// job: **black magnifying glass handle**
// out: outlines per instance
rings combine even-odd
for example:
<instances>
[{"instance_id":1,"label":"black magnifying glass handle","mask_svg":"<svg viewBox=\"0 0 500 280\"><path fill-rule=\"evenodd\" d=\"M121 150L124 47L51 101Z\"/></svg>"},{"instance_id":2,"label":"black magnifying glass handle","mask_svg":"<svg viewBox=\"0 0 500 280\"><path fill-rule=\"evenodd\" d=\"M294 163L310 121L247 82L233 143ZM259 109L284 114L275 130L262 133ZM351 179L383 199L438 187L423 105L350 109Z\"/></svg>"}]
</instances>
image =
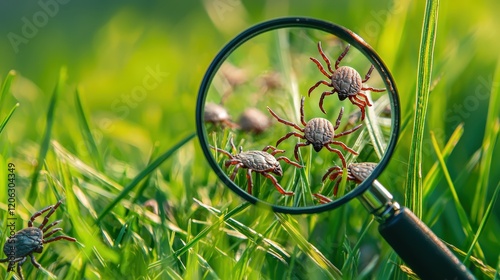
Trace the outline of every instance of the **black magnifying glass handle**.
<instances>
[{"instance_id":1,"label":"black magnifying glass handle","mask_svg":"<svg viewBox=\"0 0 500 280\"><path fill-rule=\"evenodd\" d=\"M432 231L417 217L408 209L399 205L392 196L378 181L374 181L373 186L363 193L359 198L363 205L375 216L379 223L379 232L405 263L422 279L476 279L460 261Z\"/></svg>"}]
</instances>

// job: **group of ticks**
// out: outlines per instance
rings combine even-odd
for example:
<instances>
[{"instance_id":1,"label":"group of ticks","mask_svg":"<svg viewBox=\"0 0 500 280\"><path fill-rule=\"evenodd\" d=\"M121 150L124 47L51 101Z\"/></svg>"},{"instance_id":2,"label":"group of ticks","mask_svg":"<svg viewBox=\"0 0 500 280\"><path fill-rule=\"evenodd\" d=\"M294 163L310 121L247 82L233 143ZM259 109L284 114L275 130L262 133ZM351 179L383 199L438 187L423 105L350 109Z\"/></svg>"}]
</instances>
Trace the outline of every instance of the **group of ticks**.
<instances>
[{"instance_id":1,"label":"group of ticks","mask_svg":"<svg viewBox=\"0 0 500 280\"><path fill-rule=\"evenodd\" d=\"M248 186L247 193L252 194L253 183L251 173L256 172L268 178L282 195L295 195L290 191L286 191L272 174L283 176L283 170L278 161L283 161L301 169L302 165L283 156L274 157L276 154L286 152L276 148L283 141L293 136L306 140L296 144L294 150L294 158L299 161L298 149L305 146L312 145L315 151L319 152L323 147L338 155L342 163L342 167L336 166L329 168L323 177L323 181L327 178L333 181L337 180L333 193L335 197L339 182L338 178L342 176L344 168L348 170L347 180L357 180L349 171L345 158L341 151L330 145L336 145L348 152L358 156L358 153L342 142L335 139L355 132L363 125L361 124L340 133L334 133L340 125L344 110L342 106L334 126L329 120L322 118L314 118L306 122L304 116L304 107L305 97L301 97L300 118L302 126L286 120L277 115L271 108L267 107L268 111L277 121L295 129L278 139L276 147L267 146L262 150L255 150L245 151L240 147L237 154L233 154L219 148L211 147L213 149L225 155L229 158L224 164L226 168L234 166L230 179L234 181L235 176L240 168L245 168ZM329 80L320 80L309 89L308 96L321 84L333 88L322 93L319 103L320 110L326 114L323 103L326 96L337 93L339 100L349 99L352 104L358 106L361 112L361 122L365 117L365 106L373 106L363 91L382 92L386 90L364 86L364 83L368 81L374 68L372 64L363 80L354 68L347 66L338 66L349 50L350 46L347 46L337 59L333 68L329 59L325 54L319 41L317 46L320 54L327 66L326 70L318 59L310 57L320 71ZM205 108L205 121L213 122L212 110L210 102ZM332 200L320 194L313 194L321 203L327 203ZM237 150L231 136L230 141L232 149ZM223 122L228 122L226 117ZM226 125L231 127L231 122Z\"/></svg>"}]
</instances>

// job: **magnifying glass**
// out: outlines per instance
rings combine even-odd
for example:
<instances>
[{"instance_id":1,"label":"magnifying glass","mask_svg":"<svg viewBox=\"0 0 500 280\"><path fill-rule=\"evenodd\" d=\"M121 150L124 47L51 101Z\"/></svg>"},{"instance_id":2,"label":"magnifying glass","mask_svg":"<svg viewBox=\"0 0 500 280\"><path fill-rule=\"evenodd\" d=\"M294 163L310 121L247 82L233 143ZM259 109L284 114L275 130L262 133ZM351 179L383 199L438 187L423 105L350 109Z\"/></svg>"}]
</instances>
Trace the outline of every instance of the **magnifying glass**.
<instances>
[{"instance_id":1,"label":"magnifying glass","mask_svg":"<svg viewBox=\"0 0 500 280\"><path fill-rule=\"evenodd\" d=\"M411 269L424 279L473 279L473 277L453 254L414 214L394 201L392 196L376 179L387 165L396 145L400 121L400 105L395 83L389 71L379 56L362 38L344 27L312 18L292 17L271 20L256 25L240 33L219 52L210 65L203 79L198 96L196 111L197 133L204 155L219 179L234 192L251 203L280 213L295 214L316 213L337 208L354 198L358 198L370 213L374 214L380 224L378 230Z\"/></svg>"}]
</instances>

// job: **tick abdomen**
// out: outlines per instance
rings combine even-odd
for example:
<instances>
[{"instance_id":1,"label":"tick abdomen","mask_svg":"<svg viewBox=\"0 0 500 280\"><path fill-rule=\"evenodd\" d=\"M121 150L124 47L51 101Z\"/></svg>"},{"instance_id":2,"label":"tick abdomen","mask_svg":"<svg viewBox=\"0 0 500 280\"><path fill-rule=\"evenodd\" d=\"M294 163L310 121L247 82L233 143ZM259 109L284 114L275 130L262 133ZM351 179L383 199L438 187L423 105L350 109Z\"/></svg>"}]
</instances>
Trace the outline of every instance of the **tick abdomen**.
<instances>
[{"instance_id":1,"label":"tick abdomen","mask_svg":"<svg viewBox=\"0 0 500 280\"><path fill-rule=\"evenodd\" d=\"M361 90L362 86L362 81L361 77L357 71L351 67L347 66L342 66L335 70L332 76L332 84L334 88L339 94L339 98L341 96L345 96L344 99L350 95L355 95Z\"/></svg>"},{"instance_id":2,"label":"tick abdomen","mask_svg":"<svg viewBox=\"0 0 500 280\"><path fill-rule=\"evenodd\" d=\"M322 118L313 118L307 123L304 129L304 135L307 140L313 144L320 144L322 145L332 140L334 136L334 128L331 122L326 119Z\"/></svg>"}]
</instances>

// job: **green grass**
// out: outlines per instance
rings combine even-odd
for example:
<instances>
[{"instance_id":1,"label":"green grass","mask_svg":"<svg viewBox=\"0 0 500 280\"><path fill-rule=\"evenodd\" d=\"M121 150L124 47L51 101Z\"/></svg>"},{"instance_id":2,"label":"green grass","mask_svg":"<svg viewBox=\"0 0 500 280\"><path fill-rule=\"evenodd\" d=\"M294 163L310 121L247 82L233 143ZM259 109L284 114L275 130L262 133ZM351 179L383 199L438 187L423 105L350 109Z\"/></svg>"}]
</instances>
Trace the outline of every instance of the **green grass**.
<instances>
[{"instance_id":1,"label":"green grass","mask_svg":"<svg viewBox=\"0 0 500 280\"><path fill-rule=\"evenodd\" d=\"M62 241L48 244L41 254L34 254L44 269L39 271L27 261L22 268L27 279L405 279L414 277L376 231L376 223L359 202L354 201L334 211L311 215L283 215L249 205L224 186L209 167L194 136L194 100L203 74L211 60L224 43L249 25L277 16L299 14L330 20L354 30L367 40L389 65L401 94L403 127L394 157L380 179L400 203L419 208L422 219L466 264L478 279L500 279L500 227L498 210L500 154L499 144L500 102L500 58L494 50L500 43L491 33L500 24L494 12L500 8L497 2L451 4L442 0L432 11L439 14L436 33L424 41L420 35L424 26L435 26L426 15L425 3L407 1L401 4L361 1L338 3L319 1L313 5L291 0L278 9L272 3L223 1L229 10L216 10L210 1L173 5L156 2L150 7L129 3L104 5L91 25L81 25L70 1L26 44L21 44L19 54L14 54L8 40L1 41L0 94L0 247L7 239L7 164L16 164L16 229L24 228L33 213L63 198L64 203L50 220L60 219L64 234L77 238L77 243ZM278 37L269 45L280 50L279 55L268 55L268 48L255 48L250 56L236 57L233 64L257 60L263 67L274 66L283 75L285 88L268 95L272 108L282 117L298 122L299 97L321 76L307 56L319 57L315 48L297 50ZM254 175L256 190L287 203L318 204L310 195L318 191L330 193L334 184L318 183L325 170L289 168L282 184L299 195L283 199L265 177ZM382 123L369 123L360 133L342 139L355 149L372 151L367 158L377 160L387 132ZM261 149L292 129L276 124L275 131L259 136L250 136L226 130L224 135L208 135L215 145L229 151L228 139L231 132L245 149ZM25 10L13 9L11 18L0 8L0 34L20 33ZM165 73L142 99L124 101L157 65ZM317 105L321 89L306 99L306 120L319 115ZM301 160L309 167L322 159L309 147L300 150ZM338 98L329 95L324 102L330 118L335 119L339 109ZM280 145L291 159L295 140L288 139ZM7 264L0 265L0 279L12 279L13 273L7 273ZM250 92L259 91L258 84L244 84L239 89ZM347 115L358 111L357 107L345 105L346 111L341 127L345 125ZM420 48L429 47L435 39L433 61L429 49L419 57ZM342 49L331 47L327 53L333 61ZM362 60L345 61L366 72ZM238 108L243 100L228 100L227 108ZM415 144L421 146L421 156L413 157ZM237 178L246 188L246 178L242 170ZM419 93L423 110L414 107ZM305 50L307 55L298 59L294 54ZM317 34L308 34L310 43L317 40ZM420 195L407 186L419 186ZM420 127L417 133L412 130L416 121ZM312 181L313 189L302 188ZM222 164L226 156L216 157Z\"/></svg>"}]
</instances>

